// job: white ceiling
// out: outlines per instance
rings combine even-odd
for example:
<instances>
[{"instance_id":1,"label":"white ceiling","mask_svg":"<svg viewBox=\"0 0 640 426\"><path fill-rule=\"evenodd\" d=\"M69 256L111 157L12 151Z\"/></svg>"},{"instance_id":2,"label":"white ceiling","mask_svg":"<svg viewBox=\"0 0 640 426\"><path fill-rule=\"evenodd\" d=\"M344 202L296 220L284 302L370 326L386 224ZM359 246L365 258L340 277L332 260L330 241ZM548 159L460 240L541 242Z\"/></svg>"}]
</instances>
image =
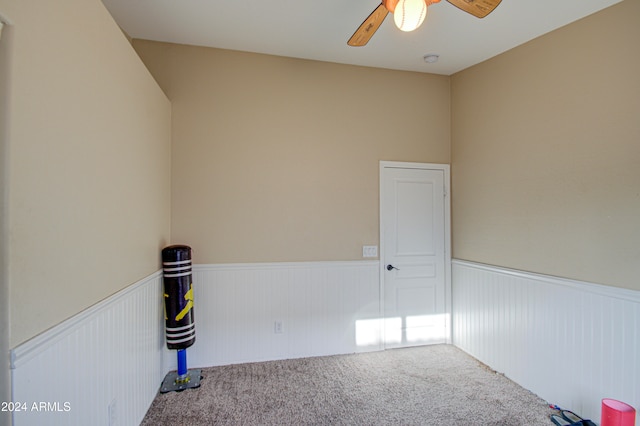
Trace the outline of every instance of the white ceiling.
<instances>
[{"instance_id":1,"label":"white ceiling","mask_svg":"<svg viewBox=\"0 0 640 426\"><path fill-rule=\"evenodd\" d=\"M346 42L364 19L380 4L380 0L156 0L102 0L116 21L131 37L135 38L212 47L348 64L449 75L485 60L541 35L614 4L622 0L505 0L489 15L482 19L471 16L445 1L429 6L427 18L421 28L411 33L404 33L395 28L391 14L365 47L349 47ZM429 53L440 54L439 62L432 64L424 63L423 56Z\"/></svg>"}]
</instances>

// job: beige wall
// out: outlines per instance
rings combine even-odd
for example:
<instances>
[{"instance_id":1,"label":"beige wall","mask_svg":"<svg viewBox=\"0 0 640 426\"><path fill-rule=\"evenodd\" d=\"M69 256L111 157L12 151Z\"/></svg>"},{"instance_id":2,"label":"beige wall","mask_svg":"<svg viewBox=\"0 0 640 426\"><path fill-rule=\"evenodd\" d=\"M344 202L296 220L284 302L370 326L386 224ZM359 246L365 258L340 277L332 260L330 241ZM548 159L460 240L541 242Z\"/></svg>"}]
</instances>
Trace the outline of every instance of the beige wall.
<instances>
[{"instance_id":1,"label":"beige wall","mask_svg":"<svg viewBox=\"0 0 640 426\"><path fill-rule=\"evenodd\" d=\"M640 78L640 57L637 50L640 37L640 1L628 0L578 22L553 32L490 60L452 76L452 176L453 254L457 258L633 289L640 290Z\"/></svg>"},{"instance_id":2,"label":"beige wall","mask_svg":"<svg viewBox=\"0 0 640 426\"><path fill-rule=\"evenodd\" d=\"M173 123L172 180L172 242L188 244L194 249L194 261L200 263L343 260L362 259L362 245L378 244L378 172L380 160L449 163L450 122L448 77L341 65L247 53L134 40L134 46L172 102Z\"/></svg>"},{"instance_id":3,"label":"beige wall","mask_svg":"<svg viewBox=\"0 0 640 426\"><path fill-rule=\"evenodd\" d=\"M13 34L10 83L8 163L9 283L9 321L10 343L13 347L159 269L159 250L170 239L170 104L99 0L65 0L33 3L16 0L0 0L0 13L10 20Z\"/></svg>"}]
</instances>

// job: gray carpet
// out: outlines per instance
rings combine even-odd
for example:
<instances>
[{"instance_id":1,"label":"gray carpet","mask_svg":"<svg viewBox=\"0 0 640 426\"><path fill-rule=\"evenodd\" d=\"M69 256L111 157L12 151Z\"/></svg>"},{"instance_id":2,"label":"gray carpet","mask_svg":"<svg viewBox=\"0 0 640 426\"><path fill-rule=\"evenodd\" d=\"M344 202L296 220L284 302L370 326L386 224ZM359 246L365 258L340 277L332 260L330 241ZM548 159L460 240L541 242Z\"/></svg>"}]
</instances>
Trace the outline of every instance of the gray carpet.
<instances>
[{"instance_id":1,"label":"gray carpet","mask_svg":"<svg viewBox=\"0 0 640 426\"><path fill-rule=\"evenodd\" d=\"M552 425L548 417L553 412L543 400L501 375L496 373L455 347L448 345L436 345L368 353L243 364L203 369L204 378L200 388L157 395L141 425L420 425Z\"/></svg>"}]
</instances>

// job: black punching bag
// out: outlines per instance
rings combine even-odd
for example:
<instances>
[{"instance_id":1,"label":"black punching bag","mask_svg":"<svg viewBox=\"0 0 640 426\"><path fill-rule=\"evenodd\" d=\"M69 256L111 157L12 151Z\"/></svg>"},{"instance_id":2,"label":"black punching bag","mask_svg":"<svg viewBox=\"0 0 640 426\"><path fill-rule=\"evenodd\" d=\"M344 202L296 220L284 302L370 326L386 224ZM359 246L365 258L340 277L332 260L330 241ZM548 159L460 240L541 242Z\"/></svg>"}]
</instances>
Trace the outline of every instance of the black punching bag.
<instances>
[{"instance_id":1,"label":"black punching bag","mask_svg":"<svg viewBox=\"0 0 640 426\"><path fill-rule=\"evenodd\" d=\"M190 246L180 245L173 245L163 249L162 254L164 281L164 295L167 345L169 349L186 349L195 343L195 329L193 303L191 250Z\"/></svg>"}]
</instances>

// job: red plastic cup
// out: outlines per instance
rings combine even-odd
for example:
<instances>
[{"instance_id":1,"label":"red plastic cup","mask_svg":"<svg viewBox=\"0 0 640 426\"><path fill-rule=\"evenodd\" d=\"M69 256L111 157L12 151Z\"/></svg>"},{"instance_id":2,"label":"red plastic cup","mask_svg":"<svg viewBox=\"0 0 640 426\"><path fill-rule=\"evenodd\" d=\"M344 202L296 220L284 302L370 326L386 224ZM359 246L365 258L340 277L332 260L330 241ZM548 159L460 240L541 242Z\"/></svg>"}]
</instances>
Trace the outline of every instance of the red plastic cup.
<instances>
[{"instance_id":1,"label":"red plastic cup","mask_svg":"<svg viewBox=\"0 0 640 426\"><path fill-rule=\"evenodd\" d=\"M602 400L601 426L635 426L636 411L633 407L623 402L606 398Z\"/></svg>"}]
</instances>

